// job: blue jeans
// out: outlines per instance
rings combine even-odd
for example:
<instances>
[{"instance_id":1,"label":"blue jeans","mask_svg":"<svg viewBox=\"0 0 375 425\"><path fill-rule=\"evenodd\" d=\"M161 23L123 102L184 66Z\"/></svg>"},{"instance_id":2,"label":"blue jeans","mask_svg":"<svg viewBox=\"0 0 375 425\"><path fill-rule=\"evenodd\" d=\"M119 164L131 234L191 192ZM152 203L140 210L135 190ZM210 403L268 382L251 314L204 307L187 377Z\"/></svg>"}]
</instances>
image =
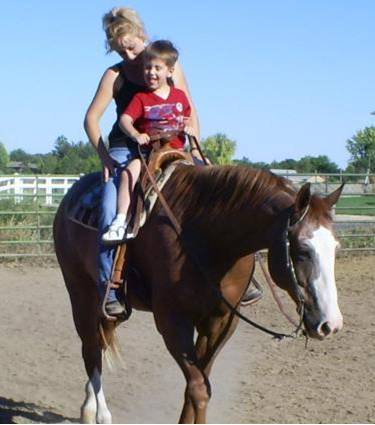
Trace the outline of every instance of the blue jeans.
<instances>
[{"instance_id":1,"label":"blue jeans","mask_svg":"<svg viewBox=\"0 0 375 425\"><path fill-rule=\"evenodd\" d=\"M98 234L99 238L99 256L98 260L99 270L99 275L98 288L101 299L103 299L106 289L106 285L111 277L116 249L116 247L107 246L103 244L101 240L103 233L107 231L109 226L117 214L117 197L122 169L127 166L130 161L138 157L138 153L125 147L118 147L109 149L109 155L119 164L115 171L115 175L109 178L108 182L104 183L103 187L99 220L99 230ZM109 293L108 301L113 301L117 300L116 291L112 289Z\"/></svg>"}]
</instances>

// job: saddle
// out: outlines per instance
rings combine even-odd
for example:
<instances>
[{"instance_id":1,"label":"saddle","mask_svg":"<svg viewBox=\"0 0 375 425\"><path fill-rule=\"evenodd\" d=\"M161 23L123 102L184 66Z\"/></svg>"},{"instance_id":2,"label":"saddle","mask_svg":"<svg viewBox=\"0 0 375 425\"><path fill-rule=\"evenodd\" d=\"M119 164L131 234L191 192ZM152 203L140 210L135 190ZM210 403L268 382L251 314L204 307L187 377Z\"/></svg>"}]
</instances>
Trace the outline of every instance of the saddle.
<instances>
[{"instance_id":1,"label":"saddle","mask_svg":"<svg viewBox=\"0 0 375 425\"><path fill-rule=\"evenodd\" d=\"M69 219L74 222L83 227L88 228L94 231L98 231L99 219L99 215L101 203L102 189L100 182L100 176L97 172L90 180L84 190L71 208ZM148 164L148 168L156 180L159 190L162 190L175 169L179 164L192 165L192 158L189 153L173 149L167 144L163 144L160 149L152 151L149 157ZM150 215L157 199L157 196L143 168L140 178L135 188L130 210L131 217L130 228L133 233L138 234L139 228L143 226Z\"/></svg>"}]
</instances>

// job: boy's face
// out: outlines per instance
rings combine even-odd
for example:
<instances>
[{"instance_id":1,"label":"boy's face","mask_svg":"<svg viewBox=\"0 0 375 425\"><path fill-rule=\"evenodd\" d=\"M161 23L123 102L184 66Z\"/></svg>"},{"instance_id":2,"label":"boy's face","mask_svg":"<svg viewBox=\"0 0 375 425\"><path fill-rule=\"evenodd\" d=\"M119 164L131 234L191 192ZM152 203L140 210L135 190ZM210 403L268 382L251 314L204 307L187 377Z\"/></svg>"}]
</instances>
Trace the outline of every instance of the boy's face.
<instances>
[{"instance_id":1,"label":"boy's face","mask_svg":"<svg viewBox=\"0 0 375 425\"><path fill-rule=\"evenodd\" d=\"M165 62L161 59L156 58L152 59L146 61L144 65L144 75L145 81L149 89L156 90L168 84L167 79L171 77L173 72L173 68L167 66Z\"/></svg>"}]
</instances>

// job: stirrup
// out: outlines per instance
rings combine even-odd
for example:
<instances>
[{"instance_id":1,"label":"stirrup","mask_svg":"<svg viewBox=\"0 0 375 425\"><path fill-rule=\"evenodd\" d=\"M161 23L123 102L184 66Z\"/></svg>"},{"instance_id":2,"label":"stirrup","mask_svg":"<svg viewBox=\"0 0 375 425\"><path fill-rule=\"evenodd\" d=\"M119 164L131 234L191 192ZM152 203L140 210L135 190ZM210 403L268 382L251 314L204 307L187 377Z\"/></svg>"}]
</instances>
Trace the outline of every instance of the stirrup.
<instances>
[{"instance_id":1,"label":"stirrup","mask_svg":"<svg viewBox=\"0 0 375 425\"><path fill-rule=\"evenodd\" d=\"M123 314L116 315L116 316L108 314L106 310L106 306L108 302L109 293L111 289L115 289L119 288L119 282L118 284L114 282L108 280L107 284L106 291L101 304L101 309L100 307L102 317L109 321L115 321L122 322L128 320L132 312L131 306L127 301L126 303L125 301Z\"/></svg>"}]
</instances>

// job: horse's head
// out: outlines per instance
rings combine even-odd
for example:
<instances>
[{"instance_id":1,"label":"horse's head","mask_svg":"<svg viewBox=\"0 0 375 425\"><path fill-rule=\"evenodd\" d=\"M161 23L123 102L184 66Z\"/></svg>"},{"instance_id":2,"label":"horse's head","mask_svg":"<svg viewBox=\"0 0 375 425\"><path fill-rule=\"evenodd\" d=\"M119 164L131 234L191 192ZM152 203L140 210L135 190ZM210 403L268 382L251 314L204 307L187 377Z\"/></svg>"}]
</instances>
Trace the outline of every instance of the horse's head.
<instances>
[{"instance_id":1,"label":"horse's head","mask_svg":"<svg viewBox=\"0 0 375 425\"><path fill-rule=\"evenodd\" d=\"M331 210L338 200L342 191L343 185L329 195L323 198L316 195L311 195L310 185L306 184L298 192L295 203L289 210L281 232L282 236L276 239L274 244L269 251L269 266L271 274L276 283L290 294L296 303L299 311L303 311L303 323L308 336L321 339L340 330L343 325L343 319L338 304L334 270L335 256L336 250L339 245L333 233L332 226Z\"/></svg>"}]
</instances>

